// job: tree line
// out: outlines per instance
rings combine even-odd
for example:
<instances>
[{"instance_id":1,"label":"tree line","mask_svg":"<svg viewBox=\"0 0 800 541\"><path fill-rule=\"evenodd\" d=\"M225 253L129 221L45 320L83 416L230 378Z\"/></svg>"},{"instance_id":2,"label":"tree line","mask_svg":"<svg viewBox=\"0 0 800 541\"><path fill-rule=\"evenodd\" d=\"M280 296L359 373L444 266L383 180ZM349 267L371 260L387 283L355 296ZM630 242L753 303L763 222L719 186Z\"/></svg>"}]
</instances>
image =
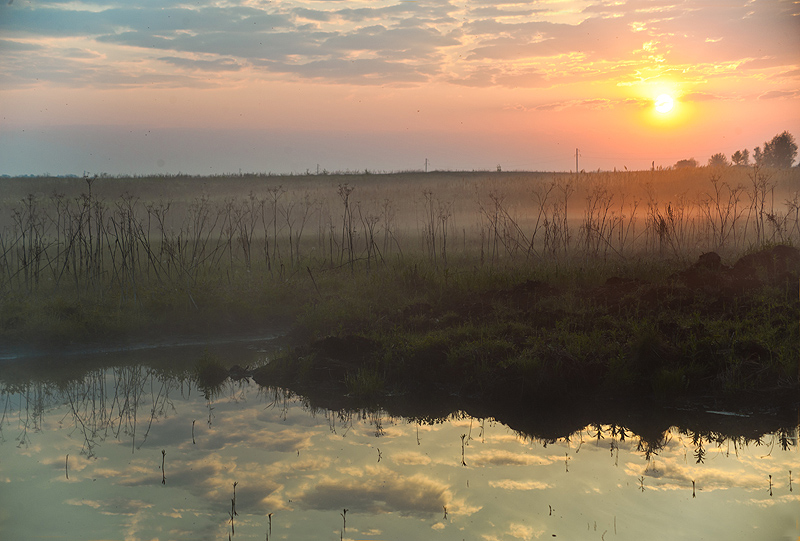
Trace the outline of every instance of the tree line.
<instances>
[{"instance_id":1,"label":"tree line","mask_svg":"<svg viewBox=\"0 0 800 541\"><path fill-rule=\"evenodd\" d=\"M713 167L740 166L749 166L753 164L760 167L783 168L791 168L798 153L798 146L795 141L794 136L787 131L784 131L763 144L763 148L758 146L753 149L752 158L748 149L737 150L731 155L730 161L724 153L717 153L711 156L708 161L708 166ZM680 160L675 164L675 168L695 167L699 165L695 158Z\"/></svg>"}]
</instances>

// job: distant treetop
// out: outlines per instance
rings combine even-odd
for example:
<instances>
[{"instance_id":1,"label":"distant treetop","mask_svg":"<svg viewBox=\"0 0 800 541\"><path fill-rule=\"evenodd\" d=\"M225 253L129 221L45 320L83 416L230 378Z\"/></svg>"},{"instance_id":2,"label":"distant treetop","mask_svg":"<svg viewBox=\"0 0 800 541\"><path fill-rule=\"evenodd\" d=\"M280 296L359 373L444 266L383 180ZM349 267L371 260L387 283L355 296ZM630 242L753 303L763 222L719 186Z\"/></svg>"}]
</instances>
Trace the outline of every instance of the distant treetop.
<instances>
[{"instance_id":1,"label":"distant treetop","mask_svg":"<svg viewBox=\"0 0 800 541\"><path fill-rule=\"evenodd\" d=\"M727 159L724 153L716 153L709 158L708 163L708 167L727 167L729 164Z\"/></svg>"},{"instance_id":2,"label":"distant treetop","mask_svg":"<svg viewBox=\"0 0 800 541\"><path fill-rule=\"evenodd\" d=\"M693 158L688 159L683 159L678 161L674 166L675 169L688 168L693 168L698 166L697 160Z\"/></svg>"},{"instance_id":3,"label":"distant treetop","mask_svg":"<svg viewBox=\"0 0 800 541\"><path fill-rule=\"evenodd\" d=\"M771 141L764 143L763 152L760 152L757 146L755 154L759 164L769 167L782 168L791 168L798 153L798 147L792 135L787 131L775 136Z\"/></svg>"},{"instance_id":4,"label":"distant treetop","mask_svg":"<svg viewBox=\"0 0 800 541\"><path fill-rule=\"evenodd\" d=\"M740 151L738 149L731 157L732 164L739 166L749 166L749 162L750 158L749 152L746 148Z\"/></svg>"}]
</instances>

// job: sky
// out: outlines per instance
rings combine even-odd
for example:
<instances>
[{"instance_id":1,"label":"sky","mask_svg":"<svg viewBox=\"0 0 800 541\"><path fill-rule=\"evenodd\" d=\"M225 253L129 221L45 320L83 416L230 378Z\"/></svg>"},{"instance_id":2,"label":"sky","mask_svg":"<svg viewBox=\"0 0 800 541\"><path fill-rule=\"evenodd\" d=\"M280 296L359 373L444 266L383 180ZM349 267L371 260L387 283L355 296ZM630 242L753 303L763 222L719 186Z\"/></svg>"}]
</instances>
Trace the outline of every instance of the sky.
<instances>
[{"instance_id":1,"label":"sky","mask_svg":"<svg viewBox=\"0 0 800 541\"><path fill-rule=\"evenodd\" d=\"M786 130L800 138L800 3L780 0L726 1L635 0L614 2L587 0L508 2L501 0L292 0L139 0L3 0L0 6L0 174L219 174L245 172L300 173L311 171L496 170L565 171L579 169L649 169L692 157L704 164L713 153L752 149ZM655 111L654 100L664 93L675 99L669 113Z\"/></svg>"}]
</instances>

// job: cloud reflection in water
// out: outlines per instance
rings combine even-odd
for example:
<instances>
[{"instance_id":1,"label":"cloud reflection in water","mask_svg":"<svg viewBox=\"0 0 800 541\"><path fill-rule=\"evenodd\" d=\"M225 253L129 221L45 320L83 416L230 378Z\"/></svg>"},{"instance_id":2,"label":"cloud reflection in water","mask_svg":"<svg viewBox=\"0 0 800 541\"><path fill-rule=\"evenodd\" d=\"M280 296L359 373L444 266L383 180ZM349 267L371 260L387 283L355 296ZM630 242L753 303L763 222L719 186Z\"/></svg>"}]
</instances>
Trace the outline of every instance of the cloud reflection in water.
<instances>
[{"instance_id":1,"label":"cloud reflection in water","mask_svg":"<svg viewBox=\"0 0 800 541\"><path fill-rule=\"evenodd\" d=\"M428 538L433 530L437 538L503 540L558 537L600 539L603 533L615 531L617 540L650 537L654 531L679 537L749 535L767 538L800 536L793 518L800 514L800 492L788 490L788 471L800 472L796 432L780 445L768 445L779 437L767 434L759 446L738 440L732 453L710 437L673 430L663 437L663 446L645 445L629 432L622 440L618 427L594 425L568 439L542 440L521 435L502 424L460 415L442 423L424 424L392 418L381 412L335 412L311 409L277 391L266 391L245 383L230 384L209 402L189 383L167 382L154 372L109 369L91 376L105 386L74 382L66 394L54 386L30 404L22 391L0 387L6 410L0 443L0 530L11 539L55 536L146 539L221 539L231 532L229 513L236 483L235 539L264 539L272 520L272 539L337 537L342 525L341 510L348 508L346 536L359 539ZM131 383L128 393L136 397L137 411L120 396L96 397L89 388L119 393L120 381ZM28 501L49 512L31 513ZM704 447L703 461L696 460L698 445ZM162 448L166 485L161 485ZM768 475L773 476L773 496L769 496ZM462 442L467 466L461 466ZM36 418L36 431L27 423Z\"/></svg>"}]
</instances>

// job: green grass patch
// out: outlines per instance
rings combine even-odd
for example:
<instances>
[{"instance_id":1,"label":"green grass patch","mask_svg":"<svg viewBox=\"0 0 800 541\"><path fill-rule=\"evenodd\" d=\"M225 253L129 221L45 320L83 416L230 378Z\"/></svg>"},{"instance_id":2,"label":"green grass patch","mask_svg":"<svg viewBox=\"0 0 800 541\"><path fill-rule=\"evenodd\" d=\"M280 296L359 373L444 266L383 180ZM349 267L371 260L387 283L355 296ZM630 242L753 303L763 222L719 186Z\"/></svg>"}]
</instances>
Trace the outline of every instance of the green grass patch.
<instances>
[{"instance_id":1,"label":"green grass patch","mask_svg":"<svg viewBox=\"0 0 800 541\"><path fill-rule=\"evenodd\" d=\"M374 270L369 274L325 283L328 294L308 305L296 322L310 342L329 336L362 336L378 343L370 368L350 374L347 387L357 394L374 394L378 388L386 392L441 392L519 400L575 399L588 394L664 400L692 396L798 385L799 338L796 317L800 306L791 282L732 293L720 277L720 287L688 286L671 272L654 273L649 266L635 263L631 268L616 267L624 281L602 280L602 271L592 270L587 277L582 267L574 267L569 275L563 267L557 270L519 266L504 272L483 268L451 268L445 273L419 262Z\"/></svg>"}]
</instances>

